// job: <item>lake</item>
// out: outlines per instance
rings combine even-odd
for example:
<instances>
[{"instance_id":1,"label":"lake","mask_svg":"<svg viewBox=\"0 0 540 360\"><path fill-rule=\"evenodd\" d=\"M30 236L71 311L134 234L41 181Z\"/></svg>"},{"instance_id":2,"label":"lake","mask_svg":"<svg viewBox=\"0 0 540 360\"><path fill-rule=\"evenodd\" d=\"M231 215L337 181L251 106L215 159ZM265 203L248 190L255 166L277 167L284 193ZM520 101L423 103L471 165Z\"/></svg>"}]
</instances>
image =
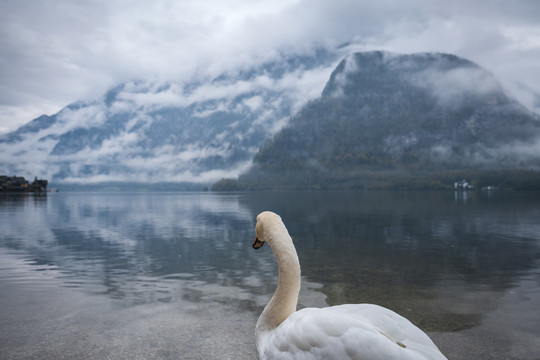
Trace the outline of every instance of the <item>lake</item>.
<instances>
[{"instance_id":1,"label":"lake","mask_svg":"<svg viewBox=\"0 0 540 360\"><path fill-rule=\"evenodd\" d=\"M448 359L538 359L540 352L540 193L516 192L296 192L214 193L106 193L63 192L44 195L0 195L0 351L4 359L256 359L253 329L260 312L272 295L277 282L277 268L270 246L252 250L256 214L269 209L280 214L296 244L302 268L302 288L298 307L334 305L344 303L376 303L401 313L429 334Z\"/></svg>"}]
</instances>

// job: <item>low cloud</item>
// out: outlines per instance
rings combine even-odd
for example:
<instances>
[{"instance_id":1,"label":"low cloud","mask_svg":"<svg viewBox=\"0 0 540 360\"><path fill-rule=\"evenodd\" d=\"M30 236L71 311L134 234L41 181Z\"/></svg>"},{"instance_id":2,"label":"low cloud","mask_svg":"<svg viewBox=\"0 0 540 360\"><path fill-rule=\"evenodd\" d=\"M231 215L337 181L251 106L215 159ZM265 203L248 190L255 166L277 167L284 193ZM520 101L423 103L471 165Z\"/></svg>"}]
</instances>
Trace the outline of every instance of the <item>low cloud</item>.
<instances>
[{"instance_id":1,"label":"low cloud","mask_svg":"<svg viewBox=\"0 0 540 360\"><path fill-rule=\"evenodd\" d=\"M386 50L401 53L433 51L451 53L473 60L495 74L504 84L522 83L540 94L540 44L538 40L540 3L534 0L523 0L516 4L501 0L458 1L396 0L362 1L346 0L328 1L324 0L202 1L129 1L123 0L74 2L65 0L35 0L30 7L26 1L4 1L0 5L0 131L10 131L44 113L52 114L73 101L94 99L113 86L136 79L181 82L211 78L228 71L277 59L284 53L311 53L314 47L334 47L347 42L354 42L359 50ZM153 100L137 98L132 100L143 104L155 101L163 104L177 101L177 92L169 91L155 95Z\"/></svg>"},{"instance_id":2,"label":"low cloud","mask_svg":"<svg viewBox=\"0 0 540 360\"><path fill-rule=\"evenodd\" d=\"M473 96L482 96L500 92L502 89L493 76L493 75L478 67L461 67L456 69L444 70L431 69L418 72L410 76L408 80L414 85L428 89L433 96L438 100L441 105L448 106L458 106L465 100Z\"/></svg>"},{"instance_id":3,"label":"low cloud","mask_svg":"<svg viewBox=\"0 0 540 360\"><path fill-rule=\"evenodd\" d=\"M343 60L344 64L343 66L343 70L336 75L334 79L335 84L336 88L331 96L340 97L344 95L344 90L350 80L350 75L359 71L359 67L357 63L356 57L354 54L348 56Z\"/></svg>"},{"instance_id":4,"label":"low cloud","mask_svg":"<svg viewBox=\"0 0 540 360\"><path fill-rule=\"evenodd\" d=\"M0 150L5 155L2 161L5 171L44 177L54 182L74 182L87 183L117 181L159 182L166 181L197 182L213 182L224 176L236 177L248 167L252 157L265 139L285 125L290 115L313 97L319 96L334 64L306 71L293 70L278 77L265 73L244 79L232 77L225 80L209 82L180 83L168 81L130 81L95 100L75 104L64 109L56 115L56 121L47 128L21 135L21 140L13 143L0 143ZM169 140L169 134L162 134L160 139L155 138L154 127L159 128L164 116L170 122L176 115L183 126L172 125L179 131ZM199 123L211 121L217 127L204 133L192 133L191 127ZM103 126L115 126L110 133L102 133ZM259 146L253 146L251 138L260 138ZM239 152L243 152L243 158L233 159ZM120 123L109 123L116 117ZM169 113L172 108L178 112Z\"/></svg>"},{"instance_id":5,"label":"low cloud","mask_svg":"<svg viewBox=\"0 0 540 360\"><path fill-rule=\"evenodd\" d=\"M0 143L0 158L5 171L28 176L38 175L52 179L63 171L69 172L68 181L111 181L115 179L155 179L157 173L179 181L236 176L246 165L210 171L188 169L196 157L229 156L227 144L237 138L239 122L216 134L223 147L212 144L192 144L176 148L166 144L150 153L141 144L145 131L155 123L155 113L167 108L183 109L197 104L190 117L206 119L221 112L255 113L251 127L240 132L245 137L262 132L267 135L274 133L287 123L285 108L293 114L307 101L319 96L336 63L322 68L292 70L277 78L264 74L238 80L238 74L262 64L296 54L313 55L316 47L334 49L347 42L347 51L382 50L399 53L428 52L452 53L471 60L495 75L507 92L538 112L540 108L540 45L538 41L540 2L533 0L522 0L519 6L502 0L457 1L397 0L364 1L340 0L331 2L323 0L203 1L131 1L123 0L74 2L65 0L35 0L30 7L26 1L3 1L0 8L0 134L11 131L44 113L53 114L61 110L54 126L33 134L25 134L19 143ZM448 102L457 94L488 93L497 85L481 71L472 69L445 73L423 72L413 81L430 89L440 102ZM115 136L74 153L49 156L63 134L76 129L89 129L102 126L111 116L125 116L129 118ZM105 92L121 83L115 100L109 107L102 97ZM90 172L104 163L119 165L105 174ZM211 81L222 74L231 74L228 81ZM64 107L82 99L83 107ZM534 146L517 147L526 153L534 151ZM353 71L356 64L347 62L347 71ZM245 151L253 155L257 148L249 147ZM169 152L181 154L174 159Z\"/></svg>"}]
</instances>

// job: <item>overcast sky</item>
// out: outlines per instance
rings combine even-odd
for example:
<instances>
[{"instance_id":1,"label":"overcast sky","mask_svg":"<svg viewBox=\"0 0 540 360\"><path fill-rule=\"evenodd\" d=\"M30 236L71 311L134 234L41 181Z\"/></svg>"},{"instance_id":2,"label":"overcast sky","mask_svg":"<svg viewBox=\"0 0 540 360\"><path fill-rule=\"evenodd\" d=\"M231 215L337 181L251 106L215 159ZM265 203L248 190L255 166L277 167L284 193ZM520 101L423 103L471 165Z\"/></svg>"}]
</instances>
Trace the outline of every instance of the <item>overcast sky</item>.
<instances>
[{"instance_id":1,"label":"overcast sky","mask_svg":"<svg viewBox=\"0 0 540 360\"><path fill-rule=\"evenodd\" d=\"M42 114L53 114L73 101L94 99L115 85L131 79L176 80L216 73L236 66L271 58L279 51L304 51L314 46L334 46L353 40L360 50L382 49L402 53L433 51L453 53L474 61L492 72L514 92L518 83L540 94L540 1L534 0L212 0L0 0L0 134L10 131ZM514 94L525 102L533 101L522 92Z\"/></svg>"}]
</instances>

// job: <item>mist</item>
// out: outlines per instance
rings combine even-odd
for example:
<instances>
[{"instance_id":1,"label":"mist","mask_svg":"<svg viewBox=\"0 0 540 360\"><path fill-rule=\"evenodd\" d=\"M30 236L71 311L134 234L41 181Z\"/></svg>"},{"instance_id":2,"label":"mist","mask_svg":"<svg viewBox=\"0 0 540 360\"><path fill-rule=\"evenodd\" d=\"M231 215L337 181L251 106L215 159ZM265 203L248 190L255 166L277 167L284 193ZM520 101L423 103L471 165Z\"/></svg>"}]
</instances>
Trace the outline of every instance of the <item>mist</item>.
<instances>
[{"instance_id":1,"label":"mist","mask_svg":"<svg viewBox=\"0 0 540 360\"><path fill-rule=\"evenodd\" d=\"M0 141L3 172L31 177L36 175L54 182L86 184L113 182L161 183L166 182L212 183L224 177L236 177L251 165L251 158L268 137L280 130L291 116L306 102L319 95L333 67L333 61L328 60L310 68L288 67L274 73L254 67L241 69L253 73L245 76L225 74L213 80L185 82L161 81L129 81L88 102L80 101L64 108L56 114L50 125L37 129L32 123Z\"/></svg>"},{"instance_id":2,"label":"mist","mask_svg":"<svg viewBox=\"0 0 540 360\"><path fill-rule=\"evenodd\" d=\"M117 0L76 3L66 0L38 1L1 2L0 12L0 134L7 135L0 142L1 161L4 173L77 182L125 181L158 182L166 178L172 181L214 181L222 177L235 177L249 167L252 157L268 137L280 130L303 105L319 96L336 64L345 56L355 51L382 50L391 53L437 52L454 54L469 59L498 78L497 84L483 71L475 68L446 72L420 72L410 81L429 89L441 104L451 102L456 106L473 92L487 94L499 88L532 111L540 110L540 43L539 2L521 0L518 5L500 1L453 2L414 0L351 1L295 0L269 1L176 1L162 0L153 2ZM54 124L34 131L20 127L47 113ZM336 55L334 59L312 60L326 51ZM303 66L299 60L308 58L317 65ZM515 148L529 152L530 145L517 144ZM167 126L159 124L170 116Z\"/></svg>"},{"instance_id":3,"label":"mist","mask_svg":"<svg viewBox=\"0 0 540 360\"><path fill-rule=\"evenodd\" d=\"M474 61L495 74L507 88L529 108L538 110L536 94L540 94L540 26L538 18L540 4L533 0L510 3L503 1L437 1L413 0L352 1L298 0L264 1L181 1L160 0L155 2L117 0L76 3L66 0L9 1L0 3L0 133L9 132L43 114L54 114L72 102L92 100L119 84L134 80L183 82L212 78L229 71L278 59L284 54L305 54L317 47L335 47L348 42L359 50L384 50L402 53L421 52L439 52L452 53Z\"/></svg>"}]
</instances>

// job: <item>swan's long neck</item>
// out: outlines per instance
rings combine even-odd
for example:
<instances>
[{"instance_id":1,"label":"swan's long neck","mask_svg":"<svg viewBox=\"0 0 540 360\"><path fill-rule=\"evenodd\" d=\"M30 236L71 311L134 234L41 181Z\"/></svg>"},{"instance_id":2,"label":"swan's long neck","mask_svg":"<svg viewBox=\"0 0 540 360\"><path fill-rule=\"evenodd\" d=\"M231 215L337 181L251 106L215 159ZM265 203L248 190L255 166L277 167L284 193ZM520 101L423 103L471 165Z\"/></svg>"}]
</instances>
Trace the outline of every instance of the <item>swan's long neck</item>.
<instances>
[{"instance_id":1,"label":"swan's long neck","mask_svg":"<svg viewBox=\"0 0 540 360\"><path fill-rule=\"evenodd\" d=\"M276 290L272 298L265 308L257 323L257 331L265 331L273 329L280 325L287 317L296 311L297 304L301 280L299 260L291 238L283 223L282 222L269 230L266 240L272 248L277 261L279 274L278 285Z\"/></svg>"}]
</instances>

